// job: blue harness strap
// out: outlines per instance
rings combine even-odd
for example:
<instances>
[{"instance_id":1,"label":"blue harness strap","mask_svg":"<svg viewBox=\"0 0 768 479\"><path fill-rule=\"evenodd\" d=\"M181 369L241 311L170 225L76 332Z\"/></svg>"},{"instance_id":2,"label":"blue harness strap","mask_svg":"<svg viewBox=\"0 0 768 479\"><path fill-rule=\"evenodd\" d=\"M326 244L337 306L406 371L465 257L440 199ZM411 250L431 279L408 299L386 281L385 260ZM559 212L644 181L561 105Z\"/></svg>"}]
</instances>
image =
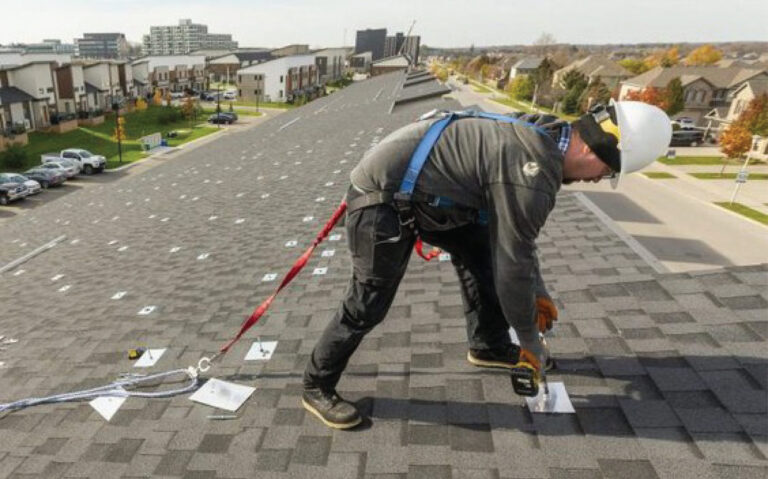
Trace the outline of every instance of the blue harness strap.
<instances>
[{"instance_id":1,"label":"blue harness strap","mask_svg":"<svg viewBox=\"0 0 768 479\"><path fill-rule=\"evenodd\" d=\"M417 180L427 160L432 149L447 126L455 120L463 118L482 118L509 123L518 123L531 128L544 135L548 135L546 130L516 118L504 115L468 110L470 111L451 112L431 125L412 155L397 195L398 199L405 200L414 192ZM439 198L438 201L447 205L452 200Z\"/></svg>"}]
</instances>

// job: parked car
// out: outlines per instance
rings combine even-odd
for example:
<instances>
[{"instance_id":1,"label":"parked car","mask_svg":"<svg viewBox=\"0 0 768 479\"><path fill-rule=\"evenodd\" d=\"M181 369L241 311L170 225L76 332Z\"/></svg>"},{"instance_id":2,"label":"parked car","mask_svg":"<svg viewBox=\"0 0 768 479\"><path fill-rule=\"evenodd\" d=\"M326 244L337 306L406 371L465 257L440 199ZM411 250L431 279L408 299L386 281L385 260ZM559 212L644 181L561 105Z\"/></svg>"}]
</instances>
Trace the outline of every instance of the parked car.
<instances>
[{"instance_id":1,"label":"parked car","mask_svg":"<svg viewBox=\"0 0 768 479\"><path fill-rule=\"evenodd\" d=\"M13 201L25 198L27 195L27 187L23 184L19 184L11 182L6 183L0 183L0 205L6 205Z\"/></svg>"},{"instance_id":2,"label":"parked car","mask_svg":"<svg viewBox=\"0 0 768 479\"><path fill-rule=\"evenodd\" d=\"M67 179L73 178L75 176L79 173L79 169L75 163L69 160L64 159L60 159L57 161L50 161L45 163L40 167L62 172Z\"/></svg>"},{"instance_id":3,"label":"parked car","mask_svg":"<svg viewBox=\"0 0 768 479\"><path fill-rule=\"evenodd\" d=\"M41 155L41 159L42 163L64 159L70 160L74 162L78 165L80 171L83 171L87 176L95 172L103 172L106 165L106 158L101 155L96 155L84 149L71 148L63 150L59 153L48 153Z\"/></svg>"},{"instance_id":4,"label":"parked car","mask_svg":"<svg viewBox=\"0 0 768 479\"><path fill-rule=\"evenodd\" d=\"M221 113L210 115L207 122L214 124L230 124L235 123L236 119L228 113L222 112Z\"/></svg>"},{"instance_id":5,"label":"parked car","mask_svg":"<svg viewBox=\"0 0 768 479\"><path fill-rule=\"evenodd\" d=\"M185 93L180 91L181 92L172 92L170 93L171 99L181 99L185 97L186 96Z\"/></svg>"},{"instance_id":6,"label":"parked car","mask_svg":"<svg viewBox=\"0 0 768 479\"><path fill-rule=\"evenodd\" d=\"M42 190L41 184L35 180L29 178L23 175L16 173L0 173L0 183L9 183L24 184L27 188L27 196L32 195L40 193Z\"/></svg>"},{"instance_id":7,"label":"parked car","mask_svg":"<svg viewBox=\"0 0 768 479\"><path fill-rule=\"evenodd\" d=\"M40 167L35 167L35 168L25 171L23 175L38 182L44 190L50 187L60 185L66 181L65 175L57 170Z\"/></svg>"},{"instance_id":8,"label":"parked car","mask_svg":"<svg viewBox=\"0 0 768 479\"><path fill-rule=\"evenodd\" d=\"M672 121L673 126L677 124L680 128L687 129L691 129L695 127L695 121L690 117L680 117L675 120Z\"/></svg>"},{"instance_id":9,"label":"parked car","mask_svg":"<svg viewBox=\"0 0 768 479\"><path fill-rule=\"evenodd\" d=\"M673 131L672 137L670 142L670 146L696 146L703 143L704 137L704 131L697 129L679 129Z\"/></svg>"},{"instance_id":10,"label":"parked car","mask_svg":"<svg viewBox=\"0 0 768 479\"><path fill-rule=\"evenodd\" d=\"M228 91L223 94L223 99L228 100L236 100L237 98L237 92L235 91Z\"/></svg>"},{"instance_id":11,"label":"parked car","mask_svg":"<svg viewBox=\"0 0 768 479\"><path fill-rule=\"evenodd\" d=\"M228 111L224 111L220 112L220 114L228 116L232 118L234 120L232 121L237 121L239 119L238 115L234 112Z\"/></svg>"},{"instance_id":12,"label":"parked car","mask_svg":"<svg viewBox=\"0 0 768 479\"><path fill-rule=\"evenodd\" d=\"M200 96L202 100L207 101L216 101L221 93L213 91L209 91L207 92L202 92Z\"/></svg>"}]
</instances>

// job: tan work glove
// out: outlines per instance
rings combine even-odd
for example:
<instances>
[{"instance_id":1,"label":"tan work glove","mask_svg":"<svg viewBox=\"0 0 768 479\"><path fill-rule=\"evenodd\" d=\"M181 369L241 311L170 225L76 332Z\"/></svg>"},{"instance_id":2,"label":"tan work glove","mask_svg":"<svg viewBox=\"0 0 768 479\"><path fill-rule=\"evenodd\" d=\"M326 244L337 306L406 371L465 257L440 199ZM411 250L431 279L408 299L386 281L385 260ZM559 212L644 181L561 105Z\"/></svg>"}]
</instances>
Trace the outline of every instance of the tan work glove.
<instances>
[{"instance_id":1,"label":"tan work glove","mask_svg":"<svg viewBox=\"0 0 768 479\"><path fill-rule=\"evenodd\" d=\"M545 333L552 329L554 321L557 321L558 317L558 310L552 300L546 297L541 296L536 298L537 318L538 326L540 333Z\"/></svg>"}]
</instances>

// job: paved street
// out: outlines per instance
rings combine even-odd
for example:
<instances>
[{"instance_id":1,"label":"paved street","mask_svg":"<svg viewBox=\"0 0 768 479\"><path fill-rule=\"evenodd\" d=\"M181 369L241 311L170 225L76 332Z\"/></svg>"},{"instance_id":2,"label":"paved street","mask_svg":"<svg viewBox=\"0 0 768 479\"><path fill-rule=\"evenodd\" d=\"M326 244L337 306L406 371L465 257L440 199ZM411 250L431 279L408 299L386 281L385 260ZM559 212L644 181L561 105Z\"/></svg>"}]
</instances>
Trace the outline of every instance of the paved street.
<instances>
[{"instance_id":1,"label":"paved street","mask_svg":"<svg viewBox=\"0 0 768 479\"><path fill-rule=\"evenodd\" d=\"M469 365L459 283L449 261L413 259L388 318L365 339L339 386L341 394L355 401L370 419L352 431L331 431L300 407L301 373L318 336L337 307L352 268L343 231L319 247L306 268L273 304L269 313L206 375L257 388L233 420L210 420L208 415L225 413L178 396L171 399L129 398L108 423L86 403L43 405L0 417L0 477L369 478L764 478L768 472L768 264L660 274L652 259L615 231L572 190L564 190L539 240L542 272L562 314L549 343L560 365L548 378L565 384L577 412L571 415L532 414L513 392L507 373L478 370ZM432 108L459 108L457 101L433 97L393 106L393 100L407 96L400 73L375 77L268 120L127 170L117 182L107 177L0 224L0 267L63 235L55 247L0 275L0 335L19 340L0 348L0 402L89 388L112 382L121 372L155 372L190 366L228 340L255 306L267 297L337 206L346 189L349 172L365 152L391 132ZM168 349L152 369L138 369L126 358L127 349L138 346ZM278 343L270 361L243 360L256 337ZM733 223L735 230L748 231L744 223Z\"/></svg>"}]
</instances>

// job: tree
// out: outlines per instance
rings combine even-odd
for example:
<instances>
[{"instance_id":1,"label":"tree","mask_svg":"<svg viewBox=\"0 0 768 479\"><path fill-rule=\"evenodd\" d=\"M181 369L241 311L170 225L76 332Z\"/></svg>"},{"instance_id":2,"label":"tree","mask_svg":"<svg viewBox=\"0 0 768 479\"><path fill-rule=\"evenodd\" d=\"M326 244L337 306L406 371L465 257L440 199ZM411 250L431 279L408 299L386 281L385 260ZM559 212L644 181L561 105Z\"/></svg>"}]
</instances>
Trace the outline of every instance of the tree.
<instances>
[{"instance_id":1,"label":"tree","mask_svg":"<svg viewBox=\"0 0 768 479\"><path fill-rule=\"evenodd\" d=\"M670 116L677 114L685 108L684 95L683 87L680 78L676 77L671 80L667 85L665 91L666 100L665 98L666 107L665 111Z\"/></svg>"},{"instance_id":2,"label":"tree","mask_svg":"<svg viewBox=\"0 0 768 479\"><path fill-rule=\"evenodd\" d=\"M136 102L136 110L138 111L142 111L147 109L147 103L143 98L139 97Z\"/></svg>"},{"instance_id":3,"label":"tree","mask_svg":"<svg viewBox=\"0 0 768 479\"><path fill-rule=\"evenodd\" d=\"M688 66L707 65L711 65L721 60L723 56L723 52L710 45L704 45L694 50L686 57L685 62Z\"/></svg>"},{"instance_id":4,"label":"tree","mask_svg":"<svg viewBox=\"0 0 768 479\"><path fill-rule=\"evenodd\" d=\"M641 59L633 58L627 58L618 62L620 65L635 75L639 75L649 70L649 67L645 61Z\"/></svg>"},{"instance_id":5,"label":"tree","mask_svg":"<svg viewBox=\"0 0 768 479\"><path fill-rule=\"evenodd\" d=\"M155 89L153 96L153 104L157 106L161 106L163 97L160 89Z\"/></svg>"},{"instance_id":6,"label":"tree","mask_svg":"<svg viewBox=\"0 0 768 479\"><path fill-rule=\"evenodd\" d=\"M181 109L183 115L186 120L192 121L196 115L196 107L195 102L192 97L188 95L182 104Z\"/></svg>"},{"instance_id":7,"label":"tree","mask_svg":"<svg viewBox=\"0 0 768 479\"><path fill-rule=\"evenodd\" d=\"M165 95L166 107L171 107L172 105L172 98L170 92L169 90Z\"/></svg>"},{"instance_id":8,"label":"tree","mask_svg":"<svg viewBox=\"0 0 768 479\"><path fill-rule=\"evenodd\" d=\"M534 84L532 79L527 75L517 75L512 81L508 83L507 90L514 99L530 101L532 98L534 90Z\"/></svg>"},{"instance_id":9,"label":"tree","mask_svg":"<svg viewBox=\"0 0 768 479\"><path fill-rule=\"evenodd\" d=\"M752 134L763 136L768 136L768 93L764 93L751 100L746 109L740 115L734 123L741 125Z\"/></svg>"},{"instance_id":10,"label":"tree","mask_svg":"<svg viewBox=\"0 0 768 479\"><path fill-rule=\"evenodd\" d=\"M542 54L548 53L557 42L554 36L550 33L546 32L542 32L538 38L533 42L533 51L537 53Z\"/></svg>"},{"instance_id":11,"label":"tree","mask_svg":"<svg viewBox=\"0 0 768 479\"><path fill-rule=\"evenodd\" d=\"M734 123L727 128L722 134L720 139L721 151L729 158L738 158L750 149L752 142L752 136L749 130L745 127L737 123Z\"/></svg>"},{"instance_id":12,"label":"tree","mask_svg":"<svg viewBox=\"0 0 768 479\"><path fill-rule=\"evenodd\" d=\"M611 92L598 75L593 82L591 82L581 95L579 112L585 112L594 104L599 103L608 104L611 97Z\"/></svg>"},{"instance_id":13,"label":"tree","mask_svg":"<svg viewBox=\"0 0 768 479\"><path fill-rule=\"evenodd\" d=\"M679 61L679 49L676 47L672 47L666 50L657 50L643 61L649 69L659 66L667 68L676 65Z\"/></svg>"},{"instance_id":14,"label":"tree","mask_svg":"<svg viewBox=\"0 0 768 479\"><path fill-rule=\"evenodd\" d=\"M654 105L666 111L667 109L667 97L666 90L664 89L652 87L647 87L641 90L637 90L629 91L625 97L626 100L639 101Z\"/></svg>"},{"instance_id":15,"label":"tree","mask_svg":"<svg viewBox=\"0 0 768 479\"><path fill-rule=\"evenodd\" d=\"M113 134L112 138L116 141L121 142L127 139L124 126L125 122L125 118L121 116L117 118L117 123L115 128Z\"/></svg>"}]
</instances>

